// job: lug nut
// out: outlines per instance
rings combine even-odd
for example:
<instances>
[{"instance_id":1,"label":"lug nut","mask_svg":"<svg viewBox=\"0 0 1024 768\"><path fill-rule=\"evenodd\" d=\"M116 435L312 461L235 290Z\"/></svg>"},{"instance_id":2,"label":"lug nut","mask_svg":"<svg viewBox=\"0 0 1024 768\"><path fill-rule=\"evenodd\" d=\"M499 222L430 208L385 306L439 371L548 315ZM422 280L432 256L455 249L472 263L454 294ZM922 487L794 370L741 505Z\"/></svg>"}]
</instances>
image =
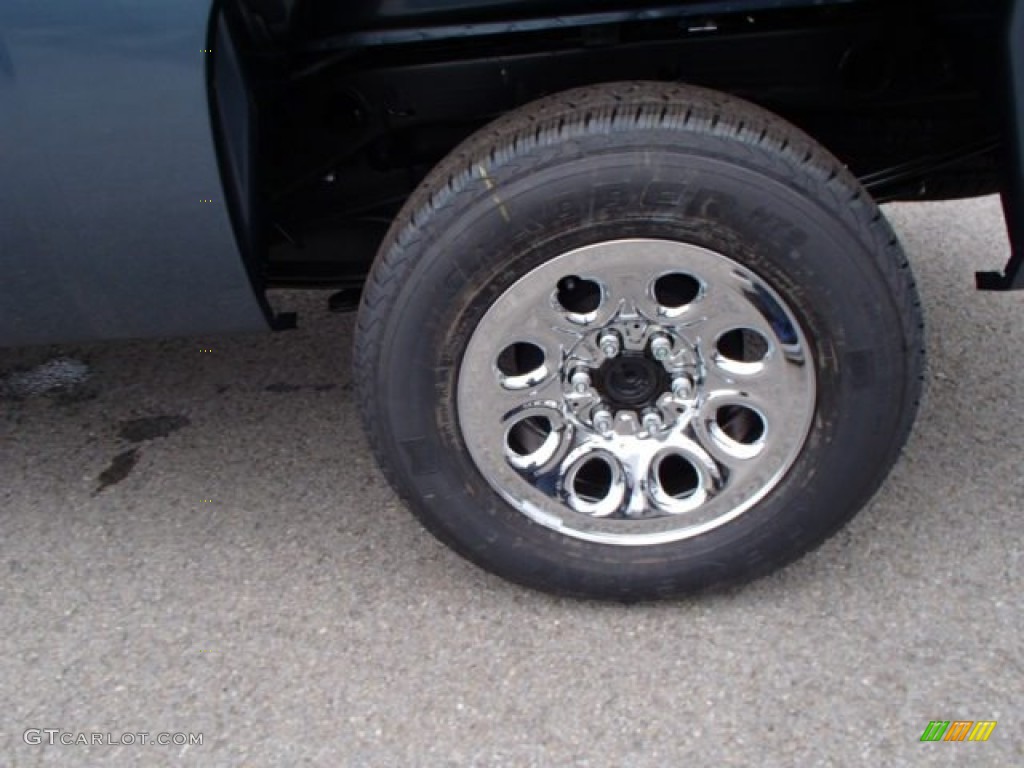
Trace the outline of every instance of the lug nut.
<instances>
[{"instance_id":1,"label":"lug nut","mask_svg":"<svg viewBox=\"0 0 1024 768\"><path fill-rule=\"evenodd\" d=\"M642 419L642 423L646 430L652 434L662 429L663 423L661 416L656 410L651 409L644 412Z\"/></svg>"},{"instance_id":2,"label":"lug nut","mask_svg":"<svg viewBox=\"0 0 1024 768\"><path fill-rule=\"evenodd\" d=\"M578 394L584 394L590 388L592 381L588 371L582 368L577 368L571 373L570 382L574 391Z\"/></svg>"},{"instance_id":3,"label":"lug nut","mask_svg":"<svg viewBox=\"0 0 1024 768\"><path fill-rule=\"evenodd\" d=\"M600 336L599 345L603 354L609 358L613 358L617 356L621 350L622 339L616 331L607 331Z\"/></svg>"},{"instance_id":4,"label":"lug nut","mask_svg":"<svg viewBox=\"0 0 1024 768\"><path fill-rule=\"evenodd\" d=\"M672 382L672 391L675 396L681 399L687 399L692 396L693 388L693 382L689 376L684 375L676 377Z\"/></svg>"},{"instance_id":5,"label":"lug nut","mask_svg":"<svg viewBox=\"0 0 1024 768\"><path fill-rule=\"evenodd\" d=\"M613 426L613 421L611 412L606 408L602 407L593 411L593 424L595 429L602 434L610 432Z\"/></svg>"},{"instance_id":6,"label":"lug nut","mask_svg":"<svg viewBox=\"0 0 1024 768\"><path fill-rule=\"evenodd\" d=\"M668 337L662 334L658 334L651 338L650 346L651 352L654 358L659 361L665 361L671 356L672 350L672 342Z\"/></svg>"}]
</instances>

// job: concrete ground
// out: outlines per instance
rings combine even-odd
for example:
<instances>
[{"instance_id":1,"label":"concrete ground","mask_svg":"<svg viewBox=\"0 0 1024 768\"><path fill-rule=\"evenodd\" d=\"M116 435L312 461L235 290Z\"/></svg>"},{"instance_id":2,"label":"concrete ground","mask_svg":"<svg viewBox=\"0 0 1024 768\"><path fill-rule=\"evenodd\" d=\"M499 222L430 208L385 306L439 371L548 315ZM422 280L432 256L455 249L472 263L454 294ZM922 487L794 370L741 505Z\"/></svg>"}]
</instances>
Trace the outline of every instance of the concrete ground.
<instances>
[{"instance_id":1,"label":"concrete ground","mask_svg":"<svg viewBox=\"0 0 1024 768\"><path fill-rule=\"evenodd\" d=\"M508 585L459 560L423 531L386 486L367 449L350 389L349 355L353 318L326 314L323 295L284 295L284 305L305 309L305 330L275 337L186 340L0 352L0 765L5 766L455 766L1019 766L1024 764L1024 617L1020 589L1024 567L1024 295L979 295L972 290L973 270L1001 265L1007 246L998 202L988 200L888 208L917 272L927 313L930 360L925 403L905 455L881 493L850 526L810 557L755 585L711 598L629 607L557 600ZM25 743L25 729L57 729L68 734L202 733L201 746L54 745ZM988 743L920 743L929 720L998 720Z\"/></svg>"}]
</instances>

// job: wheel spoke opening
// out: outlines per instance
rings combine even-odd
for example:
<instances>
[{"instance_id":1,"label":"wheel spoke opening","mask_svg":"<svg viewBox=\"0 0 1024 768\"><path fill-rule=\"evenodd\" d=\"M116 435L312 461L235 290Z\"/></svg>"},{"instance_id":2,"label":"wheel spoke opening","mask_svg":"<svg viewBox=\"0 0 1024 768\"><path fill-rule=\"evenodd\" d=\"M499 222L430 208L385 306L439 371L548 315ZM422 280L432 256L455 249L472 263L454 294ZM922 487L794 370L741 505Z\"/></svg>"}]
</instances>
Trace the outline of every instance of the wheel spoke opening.
<instances>
[{"instance_id":1,"label":"wheel spoke opening","mask_svg":"<svg viewBox=\"0 0 1024 768\"><path fill-rule=\"evenodd\" d=\"M700 475L695 466L686 458L679 454L671 453L662 458L656 469L656 476L659 487L666 496L676 500L683 500L692 497L699 489L701 485Z\"/></svg>"},{"instance_id":2,"label":"wheel spoke opening","mask_svg":"<svg viewBox=\"0 0 1024 768\"><path fill-rule=\"evenodd\" d=\"M617 512L623 504L627 491L622 470L613 457L602 452L585 454L569 465L562 481L564 497L570 508L577 512L596 517L608 517Z\"/></svg>"},{"instance_id":3,"label":"wheel spoke opening","mask_svg":"<svg viewBox=\"0 0 1024 768\"><path fill-rule=\"evenodd\" d=\"M739 404L726 404L717 409L709 426L709 432L716 444L730 455L742 459L752 458L760 453L764 446L767 433L767 425L764 416L755 409Z\"/></svg>"},{"instance_id":4,"label":"wheel spoke opening","mask_svg":"<svg viewBox=\"0 0 1024 768\"><path fill-rule=\"evenodd\" d=\"M680 272L674 272L660 276L653 282L652 291L655 299L663 310L668 310L667 314L677 313L696 300L701 295L703 288L702 283L696 278L691 275Z\"/></svg>"},{"instance_id":5,"label":"wheel spoke opening","mask_svg":"<svg viewBox=\"0 0 1024 768\"><path fill-rule=\"evenodd\" d=\"M650 471L650 498L657 510L661 513L675 515L687 513L700 508L707 498L709 493L708 485L709 481L705 474L701 472L693 458L677 451L670 451L657 458Z\"/></svg>"},{"instance_id":6,"label":"wheel spoke opening","mask_svg":"<svg viewBox=\"0 0 1024 768\"><path fill-rule=\"evenodd\" d=\"M718 427L725 435L735 442L745 445L752 445L760 441L765 433L765 425L762 417L753 409L738 405L727 405L717 410L715 420Z\"/></svg>"},{"instance_id":7,"label":"wheel spoke opening","mask_svg":"<svg viewBox=\"0 0 1024 768\"><path fill-rule=\"evenodd\" d=\"M603 291L601 286L598 282L575 275L567 275L558 281L555 296L555 301L558 307L568 314L570 320L579 323L591 322L594 318L603 301Z\"/></svg>"},{"instance_id":8,"label":"wheel spoke opening","mask_svg":"<svg viewBox=\"0 0 1024 768\"><path fill-rule=\"evenodd\" d=\"M576 472L572 484L572 489L576 496L588 503L597 503L607 498L612 489L613 477L612 467L602 458L593 458L584 462Z\"/></svg>"},{"instance_id":9,"label":"wheel spoke opening","mask_svg":"<svg viewBox=\"0 0 1024 768\"><path fill-rule=\"evenodd\" d=\"M545 364L546 358L544 350L532 342L515 342L505 347L499 354L495 363L501 378L501 384L507 389L515 390L535 386L546 378L549 372Z\"/></svg>"},{"instance_id":10,"label":"wheel spoke opening","mask_svg":"<svg viewBox=\"0 0 1024 768\"><path fill-rule=\"evenodd\" d=\"M557 451L560 440L560 435L550 417L540 415L530 415L516 421L507 429L505 439L506 455L509 461L514 467L524 470L537 469L549 462Z\"/></svg>"},{"instance_id":11,"label":"wheel spoke opening","mask_svg":"<svg viewBox=\"0 0 1024 768\"><path fill-rule=\"evenodd\" d=\"M518 456L529 456L537 452L543 445L553 430L550 420L542 416L533 416L520 420L509 429L507 441L509 449Z\"/></svg>"},{"instance_id":12,"label":"wheel spoke opening","mask_svg":"<svg viewBox=\"0 0 1024 768\"><path fill-rule=\"evenodd\" d=\"M757 373L764 369L766 359L772 349L769 341L758 331L748 328L736 328L721 334L715 345L715 361L722 369L731 373L748 375Z\"/></svg>"}]
</instances>

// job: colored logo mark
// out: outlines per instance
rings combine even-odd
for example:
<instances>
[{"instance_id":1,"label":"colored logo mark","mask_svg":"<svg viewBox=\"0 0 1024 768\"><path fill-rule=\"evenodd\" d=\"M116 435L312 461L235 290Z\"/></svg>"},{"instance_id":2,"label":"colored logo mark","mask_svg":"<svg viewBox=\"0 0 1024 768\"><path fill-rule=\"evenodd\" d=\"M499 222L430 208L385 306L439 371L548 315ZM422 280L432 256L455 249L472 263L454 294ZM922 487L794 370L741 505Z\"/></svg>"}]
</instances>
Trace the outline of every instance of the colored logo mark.
<instances>
[{"instance_id":1,"label":"colored logo mark","mask_svg":"<svg viewBox=\"0 0 1024 768\"><path fill-rule=\"evenodd\" d=\"M948 741L988 741L998 721L930 721L920 739L923 742Z\"/></svg>"}]
</instances>

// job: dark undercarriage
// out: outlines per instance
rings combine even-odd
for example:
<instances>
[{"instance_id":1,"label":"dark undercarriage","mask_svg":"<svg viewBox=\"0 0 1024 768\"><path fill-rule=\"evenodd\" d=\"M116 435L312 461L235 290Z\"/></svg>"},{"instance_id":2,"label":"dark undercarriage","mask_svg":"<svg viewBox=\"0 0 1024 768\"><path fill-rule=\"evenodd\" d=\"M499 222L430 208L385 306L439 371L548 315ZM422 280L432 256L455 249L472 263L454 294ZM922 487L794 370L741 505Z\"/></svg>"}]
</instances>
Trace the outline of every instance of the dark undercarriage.
<instances>
[{"instance_id":1,"label":"dark undercarriage","mask_svg":"<svg viewBox=\"0 0 1024 768\"><path fill-rule=\"evenodd\" d=\"M1003 3L854 1L813 3L796 0L675 3L389 0L333 1L237 0L226 8L255 101L253 113L258 139L251 159L257 186L251 202L263 215L249 218L267 223L252 233L257 272L267 286L324 284L357 290L393 217L427 172L463 139L500 114L545 95L582 85L623 80L679 81L734 93L765 107L804 129L848 165L877 200L936 200L1007 191L1006 168L1016 162L1005 113L1007 52L991 42L1005 40L1006 9Z\"/></svg>"}]
</instances>

